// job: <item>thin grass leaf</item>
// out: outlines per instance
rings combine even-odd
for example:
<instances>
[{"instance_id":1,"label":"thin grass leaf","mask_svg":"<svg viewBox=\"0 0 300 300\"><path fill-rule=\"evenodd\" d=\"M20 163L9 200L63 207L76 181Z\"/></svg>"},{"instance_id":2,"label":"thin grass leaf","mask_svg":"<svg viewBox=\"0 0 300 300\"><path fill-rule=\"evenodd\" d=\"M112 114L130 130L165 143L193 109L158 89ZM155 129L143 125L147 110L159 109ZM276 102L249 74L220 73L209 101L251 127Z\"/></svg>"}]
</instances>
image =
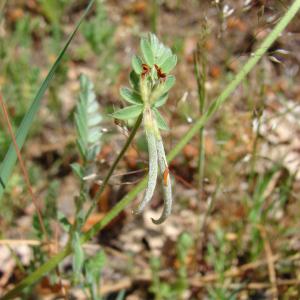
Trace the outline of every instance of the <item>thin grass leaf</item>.
<instances>
[{"instance_id":1,"label":"thin grass leaf","mask_svg":"<svg viewBox=\"0 0 300 300\"><path fill-rule=\"evenodd\" d=\"M90 10L95 0L91 0L83 13L73 31L67 40L64 46L43 82L42 83L29 109L23 119L16 133L16 139L19 149L21 150L28 135L30 128L39 109L41 104L42 99L53 77L63 58L68 47L72 41L82 22ZM2 179L4 187L6 185L16 163L17 157L13 144L11 143L2 163L0 167L0 176ZM3 195L4 189L2 185L0 185L0 200Z\"/></svg>"},{"instance_id":2,"label":"thin grass leaf","mask_svg":"<svg viewBox=\"0 0 300 300\"><path fill-rule=\"evenodd\" d=\"M124 300L125 299L126 291L127 290L123 290L119 292L117 296L116 300Z\"/></svg>"}]
</instances>

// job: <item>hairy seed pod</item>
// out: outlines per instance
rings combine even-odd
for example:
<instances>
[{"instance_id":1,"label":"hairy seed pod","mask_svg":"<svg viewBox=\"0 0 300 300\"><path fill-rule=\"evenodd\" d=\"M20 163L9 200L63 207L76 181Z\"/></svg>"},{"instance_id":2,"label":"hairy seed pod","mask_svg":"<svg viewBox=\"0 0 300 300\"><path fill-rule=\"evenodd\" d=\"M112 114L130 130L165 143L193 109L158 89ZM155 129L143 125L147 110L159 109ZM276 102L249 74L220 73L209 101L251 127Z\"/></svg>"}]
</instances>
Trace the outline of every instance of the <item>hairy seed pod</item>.
<instances>
[{"instance_id":1,"label":"hairy seed pod","mask_svg":"<svg viewBox=\"0 0 300 300\"><path fill-rule=\"evenodd\" d=\"M171 213L172 205L172 194L171 183L168 166L165 154L163 143L161 138L156 140L156 144L158 157L158 161L161 174L163 174L163 188L164 206L163 211L159 219L156 220L152 218L152 222L155 224L162 224Z\"/></svg>"},{"instance_id":2,"label":"hairy seed pod","mask_svg":"<svg viewBox=\"0 0 300 300\"><path fill-rule=\"evenodd\" d=\"M146 137L148 145L149 159L149 173L148 184L145 193L144 198L135 211L137 214L142 212L147 204L149 203L152 198L156 186L158 169L157 155L156 142L156 138L154 132L149 128L148 124L145 124L145 129Z\"/></svg>"}]
</instances>

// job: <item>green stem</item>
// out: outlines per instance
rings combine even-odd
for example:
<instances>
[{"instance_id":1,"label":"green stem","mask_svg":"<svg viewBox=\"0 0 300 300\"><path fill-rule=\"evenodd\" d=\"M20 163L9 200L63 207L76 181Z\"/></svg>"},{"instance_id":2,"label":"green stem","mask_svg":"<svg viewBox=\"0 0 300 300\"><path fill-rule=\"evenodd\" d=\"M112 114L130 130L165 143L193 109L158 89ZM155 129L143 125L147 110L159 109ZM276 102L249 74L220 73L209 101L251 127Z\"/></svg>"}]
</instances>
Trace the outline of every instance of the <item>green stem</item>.
<instances>
[{"instance_id":1,"label":"green stem","mask_svg":"<svg viewBox=\"0 0 300 300\"><path fill-rule=\"evenodd\" d=\"M152 32L156 34L157 32L157 25L158 19L159 7L158 0L152 0L152 4L151 21L151 26Z\"/></svg>"},{"instance_id":2,"label":"green stem","mask_svg":"<svg viewBox=\"0 0 300 300\"><path fill-rule=\"evenodd\" d=\"M256 111L257 117L256 115L257 122L257 126L255 134L255 136L253 144L251 160L250 165L250 169L249 186L250 190L252 189L252 185L254 181L255 177L255 173L257 157L258 145L259 140L260 136L260 132L262 121L262 114L264 107L264 95L265 91L264 86L264 74L263 70L262 70L259 77L259 81L261 85L260 92L260 99L262 99L262 103L259 104L258 108L254 108L253 110Z\"/></svg>"},{"instance_id":3,"label":"green stem","mask_svg":"<svg viewBox=\"0 0 300 300\"><path fill-rule=\"evenodd\" d=\"M143 115L141 114L136 121L136 122L126 142L118 156L111 167L102 184L100 188L97 192L94 198L94 200L85 218L87 220L90 215L95 208L97 204L97 201L104 190L110 178L119 162L124 155L132 141L137 131L140 126L142 121Z\"/></svg>"},{"instance_id":4,"label":"green stem","mask_svg":"<svg viewBox=\"0 0 300 300\"><path fill-rule=\"evenodd\" d=\"M199 61L198 52L200 52L200 49L196 49L198 50L194 57L194 67L195 75L197 83L197 88L199 104L199 112L201 117L204 113L205 106L206 100L206 91L205 87L206 77L206 58L203 54L201 66L201 73L200 75L199 65ZM205 152L204 141L205 143L204 134L204 126L200 128L199 135L199 146L198 169L198 185L200 196L200 201L203 187L204 172L205 164Z\"/></svg>"},{"instance_id":5,"label":"green stem","mask_svg":"<svg viewBox=\"0 0 300 300\"><path fill-rule=\"evenodd\" d=\"M273 30L262 43L260 47L255 52L234 79L214 102L211 104L206 112L183 137L179 142L172 150L167 157L169 161L173 160L181 151L186 144L199 132L200 128L204 126L210 118L228 98L268 49L278 37L296 14L300 8L300 0L295 0L283 17ZM38 281L46 274L52 270L67 256L72 252L70 245L67 245L63 250L24 279L10 291L2 297L2 300L10 299L14 298L21 293L22 290ZM89 240L94 236L133 201L138 194L144 189L147 183L147 176L136 186L119 202L111 210L102 220L94 225L82 238L82 243L83 243Z\"/></svg>"}]
</instances>

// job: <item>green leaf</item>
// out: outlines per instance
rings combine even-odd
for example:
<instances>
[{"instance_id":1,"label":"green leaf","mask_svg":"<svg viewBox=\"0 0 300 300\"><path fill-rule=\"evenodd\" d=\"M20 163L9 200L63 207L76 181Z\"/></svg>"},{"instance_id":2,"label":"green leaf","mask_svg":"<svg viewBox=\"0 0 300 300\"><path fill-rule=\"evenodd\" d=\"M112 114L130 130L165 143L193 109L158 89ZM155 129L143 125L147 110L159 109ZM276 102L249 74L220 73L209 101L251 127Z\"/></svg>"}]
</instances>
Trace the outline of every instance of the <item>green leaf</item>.
<instances>
[{"instance_id":1,"label":"green leaf","mask_svg":"<svg viewBox=\"0 0 300 300\"><path fill-rule=\"evenodd\" d=\"M83 20L90 10L95 0L91 0L87 6L83 14L82 14L73 31L70 35L55 61L46 77L42 83L29 109L23 119L16 133L16 139L19 149L21 150L24 144L28 134L30 128L39 109L44 95L51 81L65 54L65 53L73 39L81 24ZM17 159L17 157L13 143L11 143L7 153L6 154L0 168L0 176L2 179L4 185L6 184L12 172ZM0 198L2 197L4 190L2 185L0 185Z\"/></svg>"},{"instance_id":2,"label":"green leaf","mask_svg":"<svg viewBox=\"0 0 300 300\"><path fill-rule=\"evenodd\" d=\"M121 290L118 294L116 300L124 300L125 298L126 292L125 288L124 290Z\"/></svg>"},{"instance_id":3,"label":"green leaf","mask_svg":"<svg viewBox=\"0 0 300 300\"><path fill-rule=\"evenodd\" d=\"M123 120L127 120L129 119L138 117L142 112L143 108L143 105L134 105L127 107L117 111L112 114L112 118L113 117L117 119Z\"/></svg>"},{"instance_id":4,"label":"green leaf","mask_svg":"<svg viewBox=\"0 0 300 300\"><path fill-rule=\"evenodd\" d=\"M141 41L141 48L143 56L147 64L151 67L154 65L154 59L153 50L152 52L151 46L148 40L144 38L142 38Z\"/></svg>"},{"instance_id":5,"label":"green leaf","mask_svg":"<svg viewBox=\"0 0 300 300\"><path fill-rule=\"evenodd\" d=\"M149 36L151 47L154 57L156 57L159 50L161 44L158 39L156 35L152 33L150 33Z\"/></svg>"},{"instance_id":6,"label":"green leaf","mask_svg":"<svg viewBox=\"0 0 300 300\"><path fill-rule=\"evenodd\" d=\"M86 155L86 145L81 142L83 141L79 140L78 140L77 139L76 144L80 152L80 155L83 157L87 156Z\"/></svg>"},{"instance_id":7,"label":"green leaf","mask_svg":"<svg viewBox=\"0 0 300 300\"><path fill-rule=\"evenodd\" d=\"M100 124L103 118L102 117L100 114L90 114L88 121L87 119L88 127L92 127L96 126Z\"/></svg>"},{"instance_id":8,"label":"green leaf","mask_svg":"<svg viewBox=\"0 0 300 300\"><path fill-rule=\"evenodd\" d=\"M136 55L135 54L132 58L132 62L131 62L133 70L138 74L140 75L141 74L143 69L142 66L142 60Z\"/></svg>"},{"instance_id":9,"label":"green leaf","mask_svg":"<svg viewBox=\"0 0 300 300\"><path fill-rule=\"evenodd\" d=\"M163 117L156 108L153 108L154 113L159 129L164 130L169 130L169 128L166 122Z\"/></svg>"},{"instance_id":10,"label":"green leaf","mask_svg":"<svg viewBox=\"0 0 300 300\"><path fill-rule=\"evenodd\" d=\"M158 52L157 56L158 54L157 63L160 68L164 62L170 57L172 56L172 52L171 49L166 47L162 44L161 45L158 51Z\"/></svg>"},{"instance_id":11,"label":"green leaf","mask_svg":"<svg viewBox=\"0 0 300 300\"><path fill-rule=\"evenodd\" d=\"M176 81L174 76L173 75L169 75L164 83L163 88L164 93L166 93L174 86L175 82Z\"/></svg>"},{"instance_id":12,"label":"green leaf","mask_svg":"<svg viewBox=\"0 0 300 300\"><path fill-rule=\"evenodd\" d=\"M142 101L140 95L136 92L129 89L129 88L124 87L120 89L120 94L124 100L132 104L142 104Z\"/></svg>"},{"instance_id":13,"label":"green leaf","mask_svg":"<svg viewBox=\"0 0 300 300\"><path fill-rule=\"evenodd\" d=\"M163 106L166 102L168 98L168 93L165 93L165 94L158 98L158 100L154 103L154 107L157 108Z\"/></svg>"},{"instance_id":14,"label":"green leaf","mask_svg":"<svg viewBox=\"0 0 300 300\"><path fill-rule=\"evenodd\" d=\"M69 232L70 229L72 225L69 222L65 215L60 211L58 211L57 214L57 219L60 224L65 232Z\"/></svg>"},{"instance_id":15,"label":"green leaf","mask_svg":"<svg viewBox=\"0 0 300 300\"><path fill-rule=\"evenodd\" d=\"M82 179L84 177L83 172L83 170L81 166L77 163L72 163L71 166L71 168L74 174L80 179Z\"/></svg>"},{"instance_id":16,"label":"green leaf","mask_svg":"<svg viewBox=\"0 0 300 300\"><path fill-rule=\"evenodd\" d=\"M130 73L129 81L132 88L136 91L140 90L139 89L139 77L136 72L132 71Z\"/></svg>"},{"instance_id":17,"label":"green leaf","mask_svg":"<svg viewBox=\"0 0 300 300\"><path fill-rule=\"evenodd\" d=\"M166 80L166 81L160 83L152 93L150 99L150 103L154 103L160 100L162 101L164 101L160 99L172 88L175 83L175 77L171 75L169 75ZM161 102L158 103L161 104Z\"/></svg>"},{"instance_id":18,"label":"green leaf","mask_svg":"<svg viewBox=\"0 0 300 300\"><path fill-rule=\"evenodd\" d=\"M96 255L88 259L88 260L85 265L86 275L88 282L92 283L94 280L97 284L98 283L100 278L101 272L106 262L106 256L104 252L105 251L99 251Z\"/></svg>"},{"instance_id":19,"label":"green leaf","mask_svg":"<svg viewBox=\"0 0 300 300\"><path fill-rule=\"evenodd\" d=\"M169 56L161 66L161 70L162 69L164 73L168 73L176 66L177 62L177 56L175 55L171 55L173 56Z\"/></svg>"},{"instance_id":20,"label":"green leaf","mask_svg":"<svg viewBox=\"0 0 300 300\"><path fill-rule=\"evenodd\" d=\"M75 121L77 133L77 143L80 153L82 157L85 161L93 161L96 157L100 150L101 138L102 137L101 124L103 118L100 112L100 108L95 95L94 88L93 84L87 76L81 74L80 79L80 91L79 100L76 106Z\"/></svg>"}]
</instances>

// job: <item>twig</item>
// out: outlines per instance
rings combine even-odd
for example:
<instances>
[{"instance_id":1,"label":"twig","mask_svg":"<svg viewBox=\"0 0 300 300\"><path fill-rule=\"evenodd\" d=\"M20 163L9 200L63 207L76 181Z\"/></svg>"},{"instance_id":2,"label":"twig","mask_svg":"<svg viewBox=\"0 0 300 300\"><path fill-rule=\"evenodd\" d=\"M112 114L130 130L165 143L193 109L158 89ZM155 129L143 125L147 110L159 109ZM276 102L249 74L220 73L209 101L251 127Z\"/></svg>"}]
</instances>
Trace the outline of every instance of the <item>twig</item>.
<instances>
[{"instance_id":1,"label":"twig","mask_svg":"<svg viewBox=\"0 0 300 300\"><path fill-rule=\"evenodd\" d=\"M228 269L224 274L225 278L232 277L237 277L242 275L246 272L250 270L255 269L259 267L267 265L270 261L274 264L274 263L279 261L280 259L284 259L284 261L293 261L298 260L300 259L300 255L298 252L297 254L284 258L279 255L271 256L273 257L269 258L269 262L266 259L260 260L246 264L243 265L239 267ZM191 279L190 281L191 285L192 285L196 287L202 287L209 283L216 281L219 279L219 274L215 273L213 273L200 277L196 277Z\"/></svg>"},{"instance_id":2,"label":"twig","mask_svg":"<svg viewBox=\"0 0 300 300\"><path fill-rule=\"evenodd\" d=\"M0 241L0 245L5 245L16 246L24 244L26 245L33 246L38 246L42 244L40 241L36 240L15 240L5 239L1 239Z\"/></svg>"},{"instance_id":3,"label":"twig","mask_svg":"<svg viewBox=\"0 0 300 300\"><path fill-rule=\"evenodd\" d=\"M9 133L10 136L14 146L18 159L27 187L32 199L34 205L36 209L40 225L46 240L48 239L48 235L44 224L41 212L39 207L37 198L34 193L30 182L29 176L18 147L12 127L10 120L10 118L3 99L2 95L0 93L0 103L5 119Z\"/></svg>"},{"instance_id":4,"label":"twig","mask_svg":"<svg viewBox=\"0 0 300 300\"><path fill-rule=\"evenodd\" d=\"M216 287L220 287L235 290L241 289L256 290L261 290L268 289L271 287L270 283L256 282L252 282L247 284L239 283L232 283L221 285L223 284L215 284ZM277 281L277 285L280 286L285 286L290 285L295 286L299 286L300 282L300 280L298 279L280 279Z\"/></svg>"}]
</instances>

